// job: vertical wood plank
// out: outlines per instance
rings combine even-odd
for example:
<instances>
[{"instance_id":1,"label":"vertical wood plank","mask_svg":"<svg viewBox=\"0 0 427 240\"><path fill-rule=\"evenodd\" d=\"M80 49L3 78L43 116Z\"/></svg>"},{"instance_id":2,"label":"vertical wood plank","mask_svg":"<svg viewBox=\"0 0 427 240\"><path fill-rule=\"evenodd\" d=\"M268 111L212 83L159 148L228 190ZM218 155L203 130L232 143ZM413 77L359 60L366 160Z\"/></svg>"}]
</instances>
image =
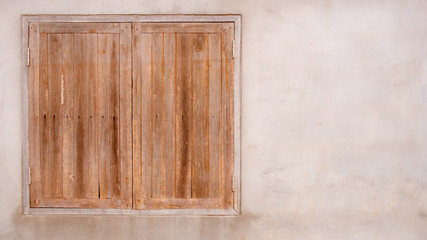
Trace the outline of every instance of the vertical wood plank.
<instances>
[{"instance_id":1,"label":"vertical wood plank","mask_svg":"<svg viewBox=\"0 0 427 240\"><path fill-rule=\"evenodd\" d=\"M85 99L87 99L87 110L85 110L86 114L84 121L86 122L85 136L86 141L85 148L86 148L84 165L85 167L84 173L86 198L92 198L90 199L98 198L98 166L96 154L96 127L95 112L96 100L95 96L97 76L97 34L86 34L86 61L85 61L87 72L87 79L85 87Z\"/></svg>"},{"instance_id":2,"label":"vertical wood plank","mask_svg":"<svg viewBox=\"0 0 427 240\"><path fill-rule=\"evenodd\" d=\"M120 136L120 165L118 169L120 172L119 180L121 185L121 189L122 208L132 208L132 127L131 129L132 123L132 89L131 54L132 56L131 47L131 23L120 23L121 30L120 41L120 113L119 128Z\"/></svg>"},{"instance_id":3,"label":"vertical wood plank","mask_svg":"<svg viewBox=\"0 0 427 240\"><path fill-rule=\"evenodd\" d=\"M51 176L50 165L51 167L49 152L49 141L50 131L49 124L50 126L49 95L48 65L48 45L47 34L40 34L39 45L40 53L39 51L40 61L39 75L40 81L40 124L40 149L41 181L41 185L42 197L47 198L51 197Z\"/></svg>"},{"instance_id":4,"label":"vertical wood plank","mask_svg":"<svg viewBox=\"0 0 427 240\"><path fill-rule=\"evenodd\" d=\"M50 130L49 142L50 140L49 156L51 162L51 166L50 170L52 174L51 177L51 197L62 197L62 179L63 181L62 173L63 169L62 158L62 115L63 89L62 91L63 84L62 61L62 34L48 34L48 68L49 90L49 107L51 115L51 120L49 126Z\"/></svg>"},{"instance_id":5,"label":"vertical wood plank","mask_svg":"<svg viewBox=\"0 0 427 240\"><path fill-rule=\"evenodd\" d=\"M141 202L143 197L142 192L142 146L141 148L142 140L142 96L142 71L143 73L142 64L142 41L141 36L139 33L139 28L140 24L136 23L133 23L132 36L132 60L133 96L133 100L132 112L133 117L132 121L133 127L132 132L133 164L133 204L135 209L142 209L142 204Z\"/></svg>"},{"instance_id":6,"label":"vertical wood plank","mask_svg":"<svg viewBox=\"0 0 427 240\"><path fill-rule=\"evenodd\" d=\"M73 70L74 66L73 61L74 51L73 47L74 43L74 38L72 34L64 34L63 37L63 86L64 92L63 97L64 101L63 110L63 171L63 198L72 198L74 195L74 187L75 171L74 167L75 155L75 145L74 122L74 89Z\"/></svg>"},{"instance_id":7,"label":"vertical wood plank","mask_svg":"<svg viewBox=\"0 0 427 240\"><path fill-rule=\"evenodd\" d=\"M230 23L224 23L223 26L225 30L223 36L223 59L224 63L223 84L223 126L224 131L223 140L223 159L224 159L222 168L223 172L222 178L223 184L223 206L225 209L229 209L233 207L232 178L234 162L234 111L233 107L234 101L234 70L233 65L234 63L232 51L232 42L234 38L234 24Z\"/></svg>"},{"instance_id":8,"label":"vertical wood plank","mask_svg":"<svg viewBox=\"0 0 427 240\"><path fill-rule=\"evenodd\" d=\"M192 160L192 198L204 198L209 197L209 85L208 62L208 42L207 34L192 34L192 76L193 88L192 92L193 96L193 141L193 154L194 158Z\"/></svg>"},{"instance_id":9,"label":"vertical wood plank","mask_svg":"<svg viewBox=\"0 0 427 240\"><path fill-rule=\"evenodd\" d=\"M221 69L221 34L209 34L208 43L209 41L209 87L209 190L209 197L216 198L220 196L221 178L221 142L222 133L221 122L221 107L222 103L221 98L221 76L222 78Z\"/></svg>"},{"instance_id":10,"label":"vertical wood plank","mask_svg":"<svg viewBox=\"0 0 427 240\"><path fill-rule=\"evenodd\" d=\"M111 45L110 34L98 34L98 71L96 99L97 99L96 107L97 121L97 127L98 131L97 136L99 168L99 190L100 198L111 198L111 181L109 181L110 177L110 153L111 155L110 146L109 121L110 115L109 111L110 107L110 80L110 68L111 64L110 59Z\"/></svg>"},{"instance_id":11,"label":"vertical wood plank","mask_svg":"<svg viewBox=\"0 0 427 240\"><path fill-rule=\"evenodd\" d=\"M152 106L152 181L152 198L158 198L162 196L162 124L162 120L164 117L162 113L163 103L163 83L164 79L163 50L163 34L152 34Z\"/></svg>"},{"instance_id":12,"label":"vertical wood plank","mask_svg":"<svg viewBox=\"0 0 427 240\"><path fill-rule=\"evenodd\" d=\"M29 127L28 125L29 159L29 165L33 172L31 176L30 195L30 206L34 207L38 206L41 196L41 180L40 171L41 167L40 162L40 127L39 122L44 121L40 117L40 100L39 95L40 91L39 64L39 24L33 22L29 27L29 47L31 51L29 72L28 89L28 121Z\"/></svg>"},{"instance_id":13,"label":"vertical wood plank","mask_svg":"<svg viewBox=\"0 0 427 240\"><path fill-rule=\"evenodd\" d=\"M175 196L174 191L175 193L175 71L176 49L175 34L164 34L164 46L163 61L164 71L163 98L164 103L162 109L163 113L162 124L162 188L163 193L162 197L170 198Z\"/></svg>"},{"instance_id":14,"label":"vertical wood plank","mask_svg":"<svg viewBox=\"0 0 427 240\"><path fill-rule=\"evenodd\" d=\"M152 185L151 181L152 177L151 169L152 165L152 150L151 146L152 140L152 124L151 120L152 116L152 67L151 40L151 34L140 34L141 53L142 57L141 65L142 91L141 108L142 136L142 162L141 166L142 180L142 185L143 199L147 199L151 197L151 191Z\"/></svg>"},{"instance_id":15,"label":"vertical wood plank","mask_svg":"<svg viewBox=\"0 0 427 240\"><path fill-rule=\"evenodd\" d=\"M74 73L75 82L74 87L74 97L75 111L74 115L75 121L75 134L76 146L75 150L76 152L74 169L75 167L75 198L86 198L85 175L85 158L88 154L87 141L87 111L87 95L88 78L87 69L87 59L86 52L87 54L86 34L74 34L74 58L75 62Z\"/></svg>"},{"instance_id":16,"label":"vertical wood plank","mask_svg":"<svg viewBox=\"0 0 427 240\"><path fill-rule=\"evenodd\" d=\"M109 122L110 140L110 169L109 186L111 193L111 197L120 197L120 178L119 145L119 137L120 97L120 57L119 48L120 40L119 35L115 34L110 36L109 43L111 48L109 52L110 63L109 72L110 70L109 76L110 94L110 110L109 108L110 116Z\"/></svg>"},{"instance_id":17,"label":"vertical wood plank","mask_svg":"<svg viewBox=\"0 0 427 240\"><path fill-rule=\"evenodd\" d=\"M177 42L176 79L176 106L175 104L176 112L175 116L176 120L176 198L191 198L191 158L192 144L191 140L192 130L192 105L191 82L191 35L187 34L177 34Z\"/></svg>"}]
</instances>

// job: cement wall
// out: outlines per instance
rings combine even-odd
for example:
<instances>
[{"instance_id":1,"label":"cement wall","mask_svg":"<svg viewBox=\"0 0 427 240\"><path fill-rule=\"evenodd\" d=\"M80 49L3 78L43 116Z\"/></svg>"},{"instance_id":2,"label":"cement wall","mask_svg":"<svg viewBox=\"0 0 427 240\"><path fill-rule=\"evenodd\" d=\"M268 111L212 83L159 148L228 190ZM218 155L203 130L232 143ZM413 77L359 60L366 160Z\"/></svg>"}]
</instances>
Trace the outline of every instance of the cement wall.
<instances>
[{"instance_id":1,"label":"cement wall","mask_svg":"<svg viewBox=\"0 0 427 240\"><path fill-rule=\"evenodd\" d=\"M363 0L334 1L330 0L234 0L84 0L64 1L42 0L0 0L0 239L238 239L270 239L387 240L427 240L427 74L427 1L412 0L367 1ZM100 216L35 216L23 217L21 208L22 106L20 14L104 14L243 13L243 63L242 180L242 217L132 217Z\"/></svg>"}]
</instances>

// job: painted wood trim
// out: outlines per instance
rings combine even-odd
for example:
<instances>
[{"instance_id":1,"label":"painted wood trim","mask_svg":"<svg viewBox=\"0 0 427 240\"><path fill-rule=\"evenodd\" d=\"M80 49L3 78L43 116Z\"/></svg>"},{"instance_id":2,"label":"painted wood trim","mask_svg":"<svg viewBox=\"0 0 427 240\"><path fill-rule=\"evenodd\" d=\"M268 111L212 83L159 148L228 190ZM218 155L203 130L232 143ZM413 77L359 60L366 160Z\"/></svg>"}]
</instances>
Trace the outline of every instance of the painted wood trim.
<instances>
[{"instance_id":1,"label":"painted wood trim","mask_svg":"<svg viewBox=\"0 0 427 240\"><path fill-rule=\"evenodd\" d=\"M28 109L29 106L28 101L28 87L29 73L29 69L27 65L27 51L29 47L29 23L23 18L21 23L22 29L22 70L23 74L22 93L22 130L23 130L22 137L23 141L22 146L22 177L23 175L22 184L22 198L23 214L29 214L30 205L29 190L29 143L28 139L29 135L28 132L29 128Z\"/></svg>"},{"instance_id":2,"label":"painted wood trim","mask_svg":"<svg viewBox=\"0 0 427 240\"><path fill-rule=\"evenodd\" d=\"M241 18L241 14L205 15L172 15L119 15L106 15L100 14L102 15L22 15L23 22L87 22L237 22Z\"/></svg>"},{"instance_id":3,"label":"painted wood trim","mask_svg":"<svg viewBox=\"0 0 427 240\"><path fill-rule=\"evenodd\" d=\"M138 215L241 215L241 109L242 97L241 93L242 89L241 72L242 68L241 63L241 57L242 15L238 14L226 14L224 15L22 15L21 21L22 33L22 93L23 102L22 105L22 128L23 132L22 137L22 175L23 179L22 184L22 199L23 213L36 215L43 214L97 214ZM111 209L69 209L47 208L30 208L29 203L29 160L28 155L29 151L28 144L28 73L27 59L28 39L28 30L29 22L119 22L214 22L233 22L235 25L235 52L234 75L234 163L235 184L234 201L234 209L230 210L216 209L191 209L157 210L133 210Z\"/></svg>"},{"instance_id":4,"label":"painted wood trim","mask_svg":"<svg viewBox=\"0 0 427 240\"><path fill-rule=\"evenodd\" d=\"M93 215L121 215L144 216L198 216L202 215L207 216L238 216L241 214L233 209L170 209L148 210L106 209L87 209L77 208L73 209L65 208L32 208L28 210L28 215Z\"/></svg>"}]
</instances>

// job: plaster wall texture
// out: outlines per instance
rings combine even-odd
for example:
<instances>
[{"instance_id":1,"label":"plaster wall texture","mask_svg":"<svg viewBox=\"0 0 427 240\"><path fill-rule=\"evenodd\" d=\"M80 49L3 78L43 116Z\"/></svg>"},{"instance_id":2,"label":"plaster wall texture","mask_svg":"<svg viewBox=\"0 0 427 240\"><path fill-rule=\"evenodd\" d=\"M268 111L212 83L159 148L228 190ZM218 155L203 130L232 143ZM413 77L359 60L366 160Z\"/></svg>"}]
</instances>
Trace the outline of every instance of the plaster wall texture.
<instances>
[{"instance_id":1,"label":"plaster wall texture","mask_svg":"<svg viewBox=\"0 0 427 240\"><path fill-rule=\"evenodd\" d=\"M411 0L368 1L364 0L263 0L76 0L72 1L34 0L0 0L0 239L201 239L274 240L278 239L421 240L427 239L427 5L427 1ZM25 14L194 14L241 13L243 17L242 59L242 217L148 217L124 216L22 216L21 196L22 118L21 42L20 15Z\"/></svg>"}]
</instances>

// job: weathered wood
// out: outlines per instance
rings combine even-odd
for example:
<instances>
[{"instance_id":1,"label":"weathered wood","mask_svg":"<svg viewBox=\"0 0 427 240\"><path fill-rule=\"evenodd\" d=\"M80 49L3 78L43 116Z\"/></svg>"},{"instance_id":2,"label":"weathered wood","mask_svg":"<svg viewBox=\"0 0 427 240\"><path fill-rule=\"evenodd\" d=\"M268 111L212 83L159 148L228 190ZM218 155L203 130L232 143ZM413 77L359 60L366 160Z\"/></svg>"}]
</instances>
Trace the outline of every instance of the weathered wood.
<instances>
[{"instance_id":1,"label":"weathered wood","mask_svg":"<svg viewBox=\"0 0 427 240\"><path fill-rule=\"evenodd\" d=\"M96 154L96 108L95 110L96 102L96 96L97 68L97 34L86 34L86 50L85 61L87 77L85 87L85 99L87 99L86 109L85 111L86 115L83 121L85 121L87 127L85 133L86 144L85 149L84 169L85 198L98 198L98 160Z\"/></svg>"},{"instance_id":2,"label":"weathered wood","mask_svg":"<svg viewBox=\"0 0 427 240\"><path fill-rule=\"evenodd\" d=\"M31 176L30 201L31 207L37 207L39 204L39 200L41 196L40 151L40 127L39 123L40 119L40 102L39 93L40 89L39 66L39 24L36 23L29 26L29 48L32 49L29 71L28 92L29 105L28 106L28 121L29 119L28 131L29 151L30 161L29 165L33 172ZM24 169L24 171L28 171L28 169Z\"/></svg>"},{"instance_id":3,"label":"weathered wood","mask_svg":"<svg viewBox=\"0 0 427 240\"><path fill-rule=\"evenodd\" d=\"M110 110L109 108L110 117L109 121L110 143L110 165L109 188L111 192L111 197L116 197L120 196L120 178L119 143L120 138L119 133L120 101L120 59L119 46L120 42L119 35L111 35L109 46L110 50L109 51L110 56L108 56L110 60L109 75L108 84L110 85L109 90L110 91L109 98L110 103L109 104Z\"/></svg>"},{"instance_id":4,"label":"weathered wood","mask_svg":"<svg viewBox=\"0 0 427 240\"><path fill-rule=\"evenodd\" d=\"M49 141L50 131L49 124L50 120L49 99L49 92L48 69L48 47L47 34L40 34L39 45L40 47L39 54L40 61L39 65L40 93L39 91L40 101L40 151L41 173L41 185L42 197L46 198L51 196L51 190L50 192L51 182L51 178L49 150Z\"/></svg>"},{"instance_id":5,"label":"weathered wood","mask_svg":"<svg viewBox=\"0 0 427 240\"><path fill-rule=\"evenodd\" d=\"M105 208L116 209L121 208L121 200L119 199L95 199L97 200L84 198L79 199L73 198L69 199L63 198L44 198L46 199L41 199L41 205L46 206L44 207L61 208Z\"/></svg>"},{"instance_id":6,"label":"weathered wood","mask_svg":"<svg viewBox=\"0 0 427 240\"><path fill-rule=\"evenodd\" d=\"M221 88L222 72L221 61L222 49L221 34L209 34L209 51L208 49L209 57L209 198L220 197L221 179L221 164L222 158L221 151L222 137L223 135L221 123L221 111L222 105Z\"/></svg>"},{"instance_id":7,"label":"weathered wood","mask_svg":"<svg viewBox=\"0 0 427 240\"><path fill-rule=\"evenodd\" d=\"M140 25L140 32L153 33L162 33L160 34L169 33L218 33L222 31L222 23L196 23L198 24L192 23L170 23L166 24L162 23L145 23Z\"/></svg>"},{"instance_id":8,"label":"weathered wood","mask_svg":"<svg viewBox=\"0 0 427 240\"><path fill-rule=\"evenodd\" d=\"M200 74L197 72L197 68L191 67L191 64L188 72L190 76L188 79L189 85L191 90L189 96L190 96L190 106L184 106L191 109L189 120L190 121L188 134L190 136L189 149L190 150L188 161L189 163L194 159L196 162L195 163L201 159L195 159L199 153L194 153L192 157L193 145L200 144L198 147L204 144L198 141L197 143L195 142L197 138L200 138L200 132L196 132L196 128L202 129L202 134L207 128L208 134L205 135L204 145L205 145L205 148L202 148L205 151L204 161L207 159L207 166L204 167L207 169L207 181L209 183L201 190L206 192L207 190L206 197L196 199L201 202L200 204L205 204L204 208L221 208L224 207L232 210L234 198L234 205L236 209L239 209L238 201L238 197L233 198L233 195L238 195L238 192L233 194L231 183L231 178L234 169L232 168L237 167L236 172L239 170L239 161L237 160L234 161L234 156L241 156L238 153L239 146L236 146L236 138L239 143L240 137L236 137L236 133L240 134L238 130L234 128L236 115L240 119L240 107L238 106L238 109L235 108L234 104L240 104L240 100L235 98L235 94L240 98L240 94L235 92L238 92L240 87L240 80L235 79L235 76L240 76L235 70L236 69L236 65L233 60L232 43L230 44L231 48L225 46L227 40L224 41L223 47L227 48L224 52L229 52L229 53L224 53L224 56L227 55L232 57L228 59L226 57L223 57L223 63L220 64L224 66L222 67L222 75L223 75L222 85L224 90L220 99L212 99L212 95L216 94L214 92L217 91L218 86L213 83L215 81L213 79L218 78L218 76L215 76L215 70L214 69L218 67L213 63L215 60L212 59L213 58L212 51L210 49L215 42L211 37L214 36L218 37L220 34L206 34L206 48L209 48L208 57L205 58L205 66L206 66L205 74L209 81L205 89L196 87L196 92L194 92L195 89L195 85L200 84L201 83L194 79L196 75L198 78ZM178 93L180 91L178 82L179 68L179 61L174 64L167 63L168 61L168 57L172 57L170 53L167 53L169 45L166 35L174 36L176 34L177 41L175 43L178 46L178 35L186 31L181 31L180 29L170 32L159 32L162 35L162 42L163 42L161 51L162 51L162 64L161 64L161 100L160 103L161 111L159 115L162 117L158 129L153 129L153 123L151 122L154 108L151 106L155 104L151 95L154 93L151 88L153 86L154 75L151 75L151 72L154 72L155 66L152 66L151 61L151 56L149 60L151 63L147 65L147 68L142 70L145 71L145 74L148 74L150 79L149 84L151 85L148 87L150 100L146 105L149 105L150 114L148 115L150 128L148 130L151 137L155 130L160 130L160 165L161 173L160 173L161 179L160 195L158 198L150 199L152 185L151 185L151 171L152 170L151 161L153 159L151 150L148 152L150 155L149 159L150 161L143 161L146 166L143 170L150 171L149 174L143 174L142 166L143 164L140 164L141 167L140 175L143 178L149 176L145 179L147 181L147 178L149 183L148 185L150 189L145 189L144 193L148 193L149 195L145 195L145 198L142 198L139 208L145 209L190 207L184 203L185 198L178 198L180 201L174 201L174 190L176 193L175 196L178 196L178 186L174 187L171 192L168 187L173 178L168 177L169 173L166 172L171 171L175 166L171 165L167 163L171 160L170 154L174 154L172 150L168 150L171 146L176 152L179 152L178 146L180 143L178 141L175 141L176 146L169 144L173 141L170 136L171 126L173 126L173 131L175 132L175 127L177 136L175 140L178 139L178 126L179 126L178 120L178 100L179 95ZM124 182L123 179L127 179L121 175L123 174L122 145L122 121L123 121L122 112L121 112L122 106L128 106L130 116L130 104L122 105L122 101L123 96L128 96L129 100L127 102L130 102L132 98L132 93L129 92L130 94L122 95L122 81L120 77L120 117L116 121L109 119L113 117L112 110L107 112L111 115L108 118L110 122L108 122L109 146L110 156L113 155L116 148L119 153L119 159L115 163L113 159L110 159L110 174L114 174L115 171L118 175L112 178L116 178L116 182L113 181L112 180L109 187L111 192L111 200L117 199L123 197L123 186ZM214 180L216 170L213 169L217 168L214 161L210 159L219 157L215 156L215 151L213 150L215 147L215 139L223 137L225 139L227 136L226 133L221 136L221 131L218 132L214 130L219 124L219 128L232 135L231 146L228 146L229 149L220 150L217 155L221 156L222 153L225 154L222 158L223 162L219 162L217 165L226 168L227 163L224 162L229 161L225 155L230 156L229 152L226 151L231 151L231 168L225 169L225 171L229 171L229 173L222 173L220 184L224 187L215 189L215 183L218 179ZM169 101L167 99L169 95L168 91L169 91L168 87L172 87L177 93L173 95L175 101L177 105L172 111L165 110L170 107L167 104L172 103ZM219 111L221 115L222 110L222 118L220 118L220 121L213 120L213 116L218 113L218 110L212 109L214 105L214 102L220 101L224 97L221 109ZM198 100L206 97L207 111L201 113L195 110L196 108L200 107ZM111 128L115 129L115 125L120 127L120 137L116 144L111 135L115 134L111 132ZM172 85L166 82L172 78L168 77L168 74L172 74L174 66L176 68L176 83ZM221 192L224 194L221 200L219 200L219 204L207 204L207 202L212 202L211 199L218 197L216 192L219 190L221 196ZM145 88L141 86L141 103L139 107L139 112L143 109L143 101ZM178 162L175 170L176 185L178 185L178 178L181 172L178 171L178 164L181 164ZM67 121L65 120L65 112L63 112L64 118L63 120L64 135L65 136L67 130ZM144 212L153 214L160 213L165 211L161 211L142 210ZM231 34L228 35L231 36L231 40L235 34L234 31L226 30L224 32L224 39L227 34L227 31L230 31ZM234 23L222 24L222 29L227 29L228 25L234 27ZM141 136L140 146L142 147L143 144L143 128L140 129L141 132L140 136ZM180 47L176 47L175 60L178 60L179 50ZM86 207L101 207L96 205L96 201L100 199L92 199L94 201L95 205L85 205ZM116 196L118 188L114 186L114 183L118 183L119 180L120 184L115 186L119 186L119 196ZM226 119L232 116L232 124L227 124ZM89 195L87 194L87 188L88 186L86 181L84 186L85 186L86 198L89 198ZM143 148L141 148L139 153L142 159L142 155L146 154L147 152L142 151ZM189 193L191 198L192 185L191 180L189 185L186 185L190 187ZM168 210L166 212L174 214L173 213L183 212L181 211ZM227 144L224 142L219 144L221 148L225 148ZM148 188L141 179L141 188ZM226 106L225 97L228 97L227 100L232 105ZM65 138L62 144L64 146L64 154L66 153L65 147L67 144L65 143ZM151 34L146 34L145 37L149 38L149 41L151 42ZM88 108L88 116L90 116L90 104L85 107ZM148 144L151 146L153 144L152 138L150 138ZM40 156L42 156L43 145L40 146ZM199 114L202 121L196 121L195 118L200 118L196 115ZM89 120L86 123L88 127L86 129L91 129ZM82 200L83 205L88 199L75 199L75 200ZM40 80L40 93L42 92L42 80ZM91 157L85 157L83 162L85 164L89 163L85 161ZM145 115L144 114L139 114L141 121L143 123L142 119ZM122 44L122 36L120 37L120 48L124 45ZM168 116L170 112L175 117L171 119ZM40 128L40 140L42 137L43 130ZM109 68L104 68L110 74L112 70ZM40 114L42 111L42 101L40 101ZM106 99L110 105L111 99L109 96ZM47 129L47 136L51 136L52 133L49 133L49 129ZM193 32L193 33L200 33L204 36L206 32ZM135 99L133 108L135 120ZM191 59L191 55L190 55L190 62L198 58L193 56L194 59ZM88 149L90 147L90 140L85 140L88 143ZM122 208L125 208L122 200L120 204ZM131 134L125 135L124 138L133 136ZM110 84L107 91L111 94ZM201 92L200 90L205 90L205 94L200 94ZM123 73L120 67L120 76L122 76ZM239 56L239 48L235 56ZM122 66L122 60L120 56L120 66ZM46 98L50 102L48 92ZM127 126L132 126L132 123L128 122ZM63 181L67 180L63 173ZM64 80L67 74L66 72L63 72L64 75ZM115 148L113 145L118 144L120 146ZM87 178L87 172L84 172L85 178ZM63 58L63 65L67 64ZM134 89L136 88L136 83L133 83ZM66 107L64 105L62 111L65 111ZM130 67L127 75L130 76ZM98 91L98 84L97 82L96 93ZM65 183L62 183L65 192ZM190 179L195 177L194 176L189 175ZM49 149L49 141L46 142ZM120 172L114 170L115 168L120 170ZM239 187L236 187L237 191L240 191ZM134 146L134 153L135 154L136 147ZM119 54L122 55L122 48ZM134 187L137 181L135 178ZM129 23L123 23L127 25L131 25ZM63 36L63 41L66 41L64 36ZM232 127L227 129L227 125ZM134 128L134 132L139 130ZM150 55L151 55L151 44L150 47ZM43 74L40 73L40 79ZM141 85L143 84L143 80L141 80ZM230 81L233 83L230 87ZM42 126L42 122L40 121L40 126ZM131 154L129 159L133 158ZM143 73L140 74L142 79ZM65 164L66 159L64 158L64 164ZM130 34L129 34L129 42L130 42ZM182 34L182 35L190 35L190 34ZM173 120L175 120L175 124L173 124ZM85 136L89 136L88 132ZM198 152L199 151L194 148L195 151ZM49 162L47 164L50 169ZM227 193L227 189L231 190ZM43 70L40 67L40 72ZM108 106L109 109L111 109L111 106ZM46 121L47 125L50 122ZM224 121L221 126L221 121ZM175 157L178 158L178 153ZM64 210L54 211L59 212ZM93 31L88 33L95 33ZM97 73L100 72L98 68ZM130 128L126 130L131 131ZM130 182L128 177L128 184ZM194 193L193 196L198 194ZM143 25L147 23L141 23ZM121 28L121 31L125 29ZM109 60L111 65L111 59ZM238 66L241 63L237 63ZM168 73L169 69L171 73ZM99 134L97 133L97 139ZM51 188L49 191L53 191ZM98 212L105 212L103 211L98 211ZM236 21L240 19L234 20L233 21ZM112 47L111 43L109 46ZM241 46L238 44L236 46ZM103 51L98 51L98 53ZM91 77L86 77L90 79ZM215 136L217 134L220 136ZM195 138L190 138L196 136ZM191 171L191 166L190 166L190 171ZM134 176L135 176L135 171L134 171ZM65 48L62 50L65 51ZM42 60L39 61L42 63ZM234 84L237 84L237 87ZM172 121L172 124L169 123ZM129 192L132 194L132 191ZM218 211L215 211L216 214ZM40 96L42 98L41 93ZM201 105L203 107L203 103Z\"/></svg>"},{"instance_id":9,"label":"weathered wood","mask_svg":"<svg viewBox=\"0 0 427 240\"><path fill-rule=\"evenodd\" d=\"M133 145L132 143L133 151L133 170L133 208L137 209L141 209L141 202L143 198L142 185L143 176L142 173L142 128L143 130L142 121L142 98L143 94L142 81L142 74L143 70L142 61L143 60L142 53L142 36L138 32L137 28L134 24L132 32L132 67L133 89L132 96L133 94L133 101L132 110L133 116L132 120L133 128L132 137Z\"/></svg>"},{"instance_id":10,"label":"weathered wood","mask_svg":"<svg viewBox=\"0 0 427 240\"><path fill-rule=\"evenodd\" d=\"M192 116L193 126L192 143L193 141L192 164L192 198L204 198L209 197L209 83L208 60L208 41L207 34L192 34L192 72L192 93L193 97L192 106L193 111Z\"/></svg>"},{"instance_id":11,"label":"weathered wood","mask_svg":"<svg viewBox=\"0 0 427 240\"><path fill-rule=\"evenodd\" d=\"M132 54L131 37L131 23L123 23L119 25L121 29L120 42L120 110L120 118L119 122L120 132L120 165L118 168L120 174L118 179L120 182L120 188L121 208L126 209L132 208L132 128L131 130L132 122L132 104L131 106L132 98L132 65L131 58Z\"/></svg>"},{"instance_id":12,"label":"weathered wood","mask_svg":"<svg viewBox=\"0 0 427 240\"><path fill-rule=\"evenodd\" d=\"M49 125L50 132L49 139L49 160L51 164L49 170L51 173L51 197L62 197L62 184L63 176L62 172L63 168L62 163L62 95L63 78L62 67L62 34L50 34L48 37L48 63L49 99L50 120Z\"/></svg>"},{"instance_id":13,"label":"weathered wood","mask_svg":"<svg viewBox=\"0 0 427 240\"><path fill-rule=\"evenodd\" d=\"M146 208L151 209L177 209L182 208L180 209L190 208L197 209L197 208L201 209L206 208L221 208L221 198L156 198L154 199L149 199L145 201Z\"/></svg>"},{"instance_id":14,"label":"weathered wood","mask_svg":"<svg viewBox=\"0 0 427 240\"><path fill-rule=\"evenodd\" d=\"M162 197L170 198L175 196L175 122L176 112L175 105L175 85L176 67L175 69L176 61L176 34L164 34L164 39L163 66L164 71L163 102L162 113L164 117L162 119L162 182Z\"/></svg>"},{"instance_id":15,"label":"weathered wood","mask_svg":"<svg viewBox=\"0 0 427 240\"><path fill-rule=\"evenodd\" d=\"M234 62L233 56L234 24L230 23L224 23L223 26L225 30L223 37L223 59L224 63L223 74L223 87L222 91L223 105L222 115L223 119L223 142L222 153L223 157L222 170L222 178L223 186L222 190L223 202L223 207L226 209L233 208L233 202L232 177L234 170L234 161L233 163L234 155L234 111L233 107L234 103L234 70L233 66Z\"/></svg>"},{"instance_id":16,"label":"weathered wood","mask_svg":"<svg viewBox=\"0 0 427 240\"><path fill-rule=\"evenodd\" d=\"M152 124L152 140L151 144L152 152L152 170L151 168L152 175L151 180L152 188L151 197L157 198L162 196L162 126L161 124L164 117L162 113L163 103L164 62L163 61L163 34L152 34L152 41L151 48L152 60L151 64L152 68L152 94L151 98L152 108L151 118Z\"/></svg>"},{"instance_id":17,"label":"weathered wood","mask_svg":"<svg viewBox=\"0 0 427 240\"><path fill-rule=\"evenodd\" d=\"M191 91L192 87L191 70L191 35L185 34L177 34L177 49L176 72L176 103L175 107L176 111L176 159L176 198L191 198L191 163L192 141L192 96Z\"/></svg>"},{"instance_id":18,"label":"weathered wood","mask_svg":"<svg viewBox=\"0 0 427 240\"><path fill-rule=\"evenodd\" d=\"M98 37L98 62L97 95L96 100L97 98L98 140L98 148L99 170L99 178L100 198L111 198L111 181L109 180L111 176L111 154L110 139L111 135L109 130L110 126L110 96L111 92L110 90L111 84L110 86L111 50L111 34L100 34Z\"/></svg>"},{"instance_id":19,"label":"weathered wood","mask_svg":"<svg viewBox=\"0 0 427 240\"><path fill-rule=\"evenodd\" d=\"M52 33L56 34L61 33L71 33L78 34L76 33L84 34L107 33L120 33L120 23L40 23L40 33Z\"/></svg>"},{"instance_id":20,"label":"weathered wood","mask_svg":"<svg viewBox=\"0 0 427 240\"><path fill-rule=\"evenodd\" d=\"M63 198L70 198L74 197L75 169L74 167L76 142L74 124L74 80L73 76L74 62L74 36L71 34L64 34L63 37L63 77L63 115L63 185Z\"/></svg>"},{"instance_id":21,"label":"weathered wood","mask_svg":"<svg viewBox=\"0 0 427 240\"><path fill-rule=\"evenodd\" d=\"M151 181L152 177L151 169L152 165L152 149L151 145L152 141L152 68L151 39L151 35L147 34L140 34L140 47L142 59L141 64L142 97L141 100L141 119L142 129L141 133L142 137L142 142L141 146L142 152L142 162L141 166L142 180L142 187L141 185L143 201L144 200L151 197L151 189L152 185Z\"/></svg>"},{"instance_id":22,"label":"weathered wood","mask_svg":"<svg viewBox=\"0 0 427 240\"><path fill-rule=\"evenodd\" d=\"M77 198L86 198L85 175L85 161L88 154L88 138L87 134L88 130L88 106L87 108L88 100L88 81L87 53L86 34L74 34L74 57L75 63L73 76L75 80L74 89L74 100L75 108L74 106L75 132L76 147L75 150L75 163L74 167L75 171L75 192L74 196Z\"/></svg>"}]
</instances>

